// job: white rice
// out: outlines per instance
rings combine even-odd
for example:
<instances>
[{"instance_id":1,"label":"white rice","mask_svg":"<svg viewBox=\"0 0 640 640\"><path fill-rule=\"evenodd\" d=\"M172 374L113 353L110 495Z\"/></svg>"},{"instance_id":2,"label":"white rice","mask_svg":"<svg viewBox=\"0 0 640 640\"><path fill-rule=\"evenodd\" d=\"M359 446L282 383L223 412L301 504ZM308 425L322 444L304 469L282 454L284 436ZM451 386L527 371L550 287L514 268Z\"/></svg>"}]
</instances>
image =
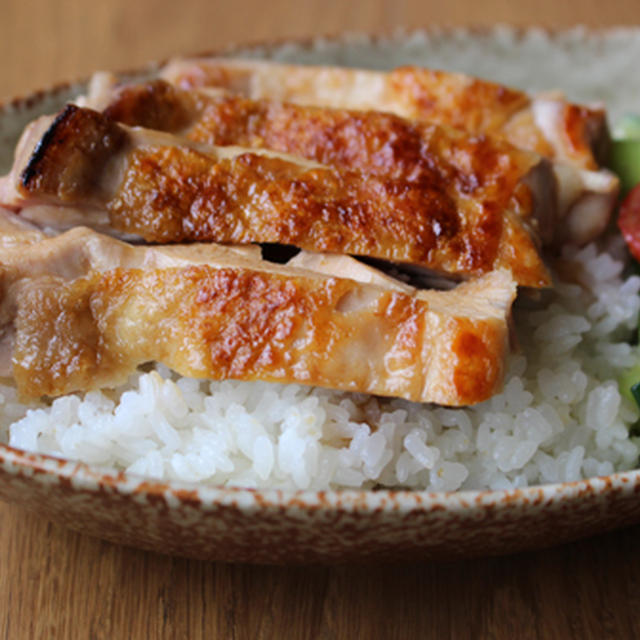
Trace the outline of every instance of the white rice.
<instances>
[{"instance_id":1,"label":"white rice","mask_svg":"<svg viewBox=\"0 0 640 640\"><path fill-rule=\"evenodd\" d=\"M640 441L629 436L630 427L640 418L637 406L619 393L617 379L639 360L638 350L628 342L637 327L640 307L640 276L622 279L623 251L619 238L600 251L594 244L580 250L566 249L563 258L571 263L575 283L558 281L545 304L528 303L514 312L521 350L511 357L504 391L487 402L469 409L452 409L299 386L228 381L212 383L177 377L163 367L133 376L128 386L117 393L94 392L60 398L48 406L28 410L15 402L15 389L1 386L0 426L3 439L13 446L159 479L189 481L214 485L316 489L344 487L407 487L434 490L499 489L573 480L636 467Z\"/></svg>"}]
</instances>

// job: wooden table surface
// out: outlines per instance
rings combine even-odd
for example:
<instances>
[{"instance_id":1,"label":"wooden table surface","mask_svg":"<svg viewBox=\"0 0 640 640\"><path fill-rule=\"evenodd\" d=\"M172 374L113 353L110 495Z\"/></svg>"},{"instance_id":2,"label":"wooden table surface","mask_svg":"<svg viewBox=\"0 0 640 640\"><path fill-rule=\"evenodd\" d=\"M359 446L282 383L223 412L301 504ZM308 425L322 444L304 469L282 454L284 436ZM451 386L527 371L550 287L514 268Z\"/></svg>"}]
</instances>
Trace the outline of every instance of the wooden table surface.
<instances>
[{"instance_id":1,"label":"wooden table surface","mask_svg":"<svg viewBox=\"0 0 640 640\"><path fill-rule=\"evenodd\" d=\"M461 638L640 638L640 527L634 527L563 547L502 558L440 564L350 567L268 567L232 566L165 557L121 547L70 532L14 505L0 503L0 637L9 639L34 638L306 638L442 637ZM215 49L234 42L328 34L345 30L381 31L432 24L491 24L498 21L521 25L567 26L578 22L593 26L640 23L639 0L544 0L532 1L497 0L442 2L419 0L373 0L366 2L327 0L210 2L206 0L117 0L89 3L84 0L1 0L0 57L4 62L0 76L0 100L69 79L81 77L98 68L130 68L177 53Z\"/></svg>"}]
</instances>

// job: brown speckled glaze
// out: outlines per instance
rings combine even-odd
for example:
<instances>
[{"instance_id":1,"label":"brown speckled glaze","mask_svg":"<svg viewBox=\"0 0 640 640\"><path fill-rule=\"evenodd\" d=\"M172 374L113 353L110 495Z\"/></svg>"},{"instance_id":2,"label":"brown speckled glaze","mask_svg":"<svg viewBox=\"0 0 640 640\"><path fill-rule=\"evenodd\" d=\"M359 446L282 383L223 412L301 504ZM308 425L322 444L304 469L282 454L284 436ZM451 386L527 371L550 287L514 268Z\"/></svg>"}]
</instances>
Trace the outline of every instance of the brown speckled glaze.
<instances>
[{"instance_id":1,"label":"brown speckled glaze","mask_svg":"<svg viewBox=\"0 0 640 640\"><path fill-rule=\"evenodd\" d=\"M199 487L185 484L163 484L120 473L115 475L74 462L23 452L0 444L0 498L13 501L73 529L116 542L161 552L213 560L273 563L445 558L510 552L553 545L640 521L640 470L577 482L507 491L436 493L408 491L352 491L296 492ZM9 168L12 145L24 124L38 114L55 110L82 85L64 87L12 102L0 108L0 172ZM313 49L316 60L335 62L342 48L364 46L362 37L298 47L305 62ZM290 45L279 44L239 50L245 55L277 56L287 50L291 59ZM490 38L490 33L469 31L468 38ZM379 48L394 46L386 39ZM521 38L522 33L514 30L512 37Z\"/></svg>"},{"instance_id":2,"label":"brown speckled glaze","mask_svg":"<svg viewBox=\"0 0 640 640\"><path fill-rule=\"evenodd\" d=\"M586 481L509 491L442 493L403 491L357 491L297 492L220 489L158 483L122 474L105 474L81 464L3 447L0 451L0 497L17 502L75 530L124 544L166 553L215 560L270 563L443 558L504 553L565 542L640 520L640 472L634 471Z\"/></svg>"}]
</instances>

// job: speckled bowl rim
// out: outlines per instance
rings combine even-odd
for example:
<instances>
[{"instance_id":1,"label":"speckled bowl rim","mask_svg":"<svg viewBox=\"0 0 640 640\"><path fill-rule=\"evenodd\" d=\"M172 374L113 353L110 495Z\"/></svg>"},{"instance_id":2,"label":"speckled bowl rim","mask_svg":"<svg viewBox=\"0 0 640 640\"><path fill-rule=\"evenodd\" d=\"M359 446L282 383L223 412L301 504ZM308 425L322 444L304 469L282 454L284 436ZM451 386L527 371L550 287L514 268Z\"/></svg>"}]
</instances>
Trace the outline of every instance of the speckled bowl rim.
<instances>
[{"instance_id":1,"label":"speckled bowl rim","mask_svg":"<svg viewBox=\"0 0 640 640\"><path fill-rule=\"evenodd\" d=\"M338 510L392 512L443 510L454 512L485 508L491 505L507 508L511 505L539 505L579 501L584 496L595 497L613 492L623 495L637 493L640 482L640 469L633 470L571 482L537 485L524 488L497 490L475 490L435 492L413 490L371 489L367 490L347 489L320 490L264 489L207 486L203 484L173 481L163 482L124 472L110 470L44 454L27 452L0 443L0 462L9 473L18 473L36 478L43 482L52 481L68 483L74 488L94 491L106 488L124 495L141 495L166 499L169 505L175 500L207 509L219 505L270 507L296 507L311 510L334 511Z\"/></svg>"},{"instance_id":2,"label":"speckled bowl rim","mask_svg":"<svg viewBox=\"0 0 640 640\"><path fill-rule=\"evenodd\" d=\"M524 505L572 504L580 501L586 496L593 498L615 494L625 496L640 492L640 468L571 482L546 484L513 489L434 492L405 489L341 489L319 490L269 489L215 486L199 483L172 481L164 482L45 454L28 452L0 443L0 463L9 474L32 476L44 483L62 482L80 490L96 491L106 489L127 496L164 499L170 507L172 503L190 504L206 511L223 504L241 508L295 508L307 511L337 511L397 513L443 510L451 513L475 511L498 505L502 509L520 508ZM620 26L592 28L579 25L569 28L530 27L499 24L494 26L464 26L436 25L408 30L401 29L373 34L349 32L318 37L263 40L189 54L195 56L226 56L251 52L272 52L285 44L309 49L323 44L391 42L422 34L448 37L465 33L488 38L500 31L507 32L517 40L536 32L551 38L566 36L606 38L619 35L640 35L640 26ZM87 79L56 84L23 97L16 97L0 103L0 114L28 107L48 97L81 89ZM167 61L162 59L137 69L115 72L119 76L136 78L151 74Z\"/></svg>"}]
</instances>

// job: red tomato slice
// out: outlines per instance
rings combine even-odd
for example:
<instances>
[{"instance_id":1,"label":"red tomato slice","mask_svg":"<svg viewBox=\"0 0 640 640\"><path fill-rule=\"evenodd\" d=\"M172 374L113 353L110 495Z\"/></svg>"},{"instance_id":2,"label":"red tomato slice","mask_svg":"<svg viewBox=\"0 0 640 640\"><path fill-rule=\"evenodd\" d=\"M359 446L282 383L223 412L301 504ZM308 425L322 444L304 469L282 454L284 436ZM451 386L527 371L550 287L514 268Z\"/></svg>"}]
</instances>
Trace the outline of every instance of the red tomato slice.
<instances>
[{"instance_id":1,"label":"red tomato slice","mask_svg":"<svg viewBox=\"0 0 640 640\"><path fill-rule=\"evenodd\" d=\"M640 261L640 183L630 191L620 206L620 210L618 218L618 225L627 244L631 253L636 259Z\"/></svg>"}]
</instances>

